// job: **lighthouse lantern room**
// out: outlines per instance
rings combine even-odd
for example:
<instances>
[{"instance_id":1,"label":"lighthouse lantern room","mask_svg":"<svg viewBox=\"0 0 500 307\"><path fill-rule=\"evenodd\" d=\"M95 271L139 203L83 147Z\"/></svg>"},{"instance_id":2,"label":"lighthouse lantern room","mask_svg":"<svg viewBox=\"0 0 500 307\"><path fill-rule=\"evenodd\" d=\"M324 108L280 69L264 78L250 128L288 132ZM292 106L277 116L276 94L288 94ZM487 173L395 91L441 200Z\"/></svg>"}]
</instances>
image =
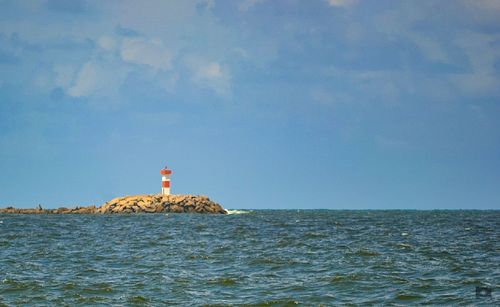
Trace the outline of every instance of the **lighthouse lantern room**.
<instances>
[{"instance_id":1,"label":"lighthouse lantern room","mask_svg":"<svg viewBox=\"0 0 500 307\"><path fill-rule=\"evenodd\" d=\"M168 169L166 165L164 168L160 170L160 174L162 175L162 187L161 194L164 195L170 195L170 175L172 174L172 170Z\"/></svg>"}]
</instances>

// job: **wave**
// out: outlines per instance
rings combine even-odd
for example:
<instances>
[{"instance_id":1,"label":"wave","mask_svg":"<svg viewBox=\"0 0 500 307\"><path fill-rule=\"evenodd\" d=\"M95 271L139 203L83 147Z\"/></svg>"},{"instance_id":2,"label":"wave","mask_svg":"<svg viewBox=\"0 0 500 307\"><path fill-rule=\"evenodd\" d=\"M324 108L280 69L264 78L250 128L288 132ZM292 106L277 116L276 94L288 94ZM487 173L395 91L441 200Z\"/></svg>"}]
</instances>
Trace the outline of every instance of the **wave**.
<instances>
[{"instance_id":1,"label":"wave","mask_svg":"<svg viewBox=\"0 0 500 307\"><path fill-rule=\"evenodd\" d=\"M233 209L235 210L227 209L226 210L229 215L234 214L247 214L252 212L252 210L241 210Z\"/></svg>"}]
</instances>

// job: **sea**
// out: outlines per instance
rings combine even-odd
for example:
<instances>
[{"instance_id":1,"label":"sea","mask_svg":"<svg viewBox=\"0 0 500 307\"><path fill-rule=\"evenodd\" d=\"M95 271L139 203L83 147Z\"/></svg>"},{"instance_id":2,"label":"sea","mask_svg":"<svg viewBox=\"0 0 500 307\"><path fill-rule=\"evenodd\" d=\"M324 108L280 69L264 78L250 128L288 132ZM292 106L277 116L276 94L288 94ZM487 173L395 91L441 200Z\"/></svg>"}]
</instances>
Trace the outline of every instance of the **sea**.
<instances>
[{"instance_id":1,"label":"sea","mask_svg":"<svg viewBox=\"0 0 500 307\"><path fill-rule=\"evenodd\" d=\"M365 211L335 210L231 210L229 215L174 214L96 215L30 215L0 214L0 306L340 306L400 306L425 304L444 306L500 306L500 211L447 211L369 210Z\"/></svg>"}]
</instances>

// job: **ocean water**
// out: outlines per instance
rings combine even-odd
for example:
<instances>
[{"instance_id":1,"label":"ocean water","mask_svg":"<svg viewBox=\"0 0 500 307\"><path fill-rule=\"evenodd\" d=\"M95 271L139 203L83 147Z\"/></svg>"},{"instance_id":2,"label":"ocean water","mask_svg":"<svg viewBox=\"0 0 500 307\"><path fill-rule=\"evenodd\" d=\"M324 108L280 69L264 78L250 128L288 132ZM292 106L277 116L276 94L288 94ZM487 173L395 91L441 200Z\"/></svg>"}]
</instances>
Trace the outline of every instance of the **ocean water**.
<instances>
[{"instance_id":1,"label":"ocean water","mask_svg":"<svg viewBox=\"0 0 500 307\"><path fill-rule=\"evenodd\" d=\"M37 305L72 306L76 305L199 306L325 306L349 304L356 305L500 305L500 211L340 211L318 210L257 210L253 211L234 211L229 215L165 214L115 215L0 215L0 305ZM491 296L476 296L476 285L492 289Z\"/></svg>"}]
</instances>

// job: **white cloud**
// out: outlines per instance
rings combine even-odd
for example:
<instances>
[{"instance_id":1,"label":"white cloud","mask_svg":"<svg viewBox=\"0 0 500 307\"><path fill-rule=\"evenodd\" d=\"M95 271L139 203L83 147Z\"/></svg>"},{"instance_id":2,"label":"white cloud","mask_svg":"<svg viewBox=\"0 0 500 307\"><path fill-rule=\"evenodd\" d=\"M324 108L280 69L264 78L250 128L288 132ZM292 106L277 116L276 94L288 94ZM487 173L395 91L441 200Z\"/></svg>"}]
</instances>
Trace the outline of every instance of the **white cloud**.
<instances>
[{"instance_id":1,"label":"white cloud","mask_svg":"<svg viewBox=\"0 0 500 307\"><path fill-rule=\"evenodd\" d=\"M492 10L496 11L500 11L500 1L496 0L464 0L463 2L467 5L472 7L476 7L476 8L490 11Z\"/></svg>"},{"instance_id":2,"label":"white cloud","mask_svg":"<svg viewBox=\"0 0 500 307\"><path fill-rule=\"evenodd\" d=\"M216 62L211 62L204 66L200 67L196 73L197 74L197 78L211 80L221 78L225 75L222 71L220 64Z\"/></svg>"},{"instance_id":3,"label":"white cloud","mask_svg":"<svg viewBox=\"0 0 500 307\"><path fill-rule=\"evenodd\" d=\"M143 76L150 76L152 82L172 92L177 88L177 84L187 81L203 87L207 87L222 95L230 92L230 82L228 65L236 54L232 51L240 34L237 29L221 24L212 9L216 3L214 0L175 0L171 1L155 0L148 1L148 5L132 0L125 0L118 2L105 2L90 6L93 12L99 12L99 18L91 19L83 19L77 23L62 23L56 18L43 21L33 18L27 18L9 21L0 19L0 27L7 33L18 33L21 38L36 46L57 42L58 48L44 49L44 57L34 60L37 65L47 60L49 69L46 73L48 82L31 75L30 82L45 86L44 91L49 91L56 87L61 87L69 95L75 97L106 96L111 103L121 97L111 97L113 88L120 88L128 72L134 71ZM185 64L179 54L202 53L206 59L224 59L225 66L220 60L210 66L210 61L201 61L199 67L189 67L190 75L186 78L182 77L184 72L176 69ZM116 30L117 24L140 34L134 37L117 35ZM85 49L77 46L58 44L62 38L71 42L76 41L86 45ZM198 5L206 2L207 11L200 13ZM33 14L42 15L46 13L40 4L40 11L34 9ZM252 56L259 59L265 58L258 53ZM105 88L100 84L106 84L109 88Z\"/></svg>"},{"instance_id":4,"label":"white cloud","mask_svg":"<svg viewBox=\"0 0 500 307\"><path fill-rule=\"evenodd\" d=\"M439 41L423 35L418 33L408 33L408 35L412 40L418 47L423 54L430 60L434 62L440 62L445 63L449 62L449 58L447 54L444 50Z\"/></svg>"},{"instance_id":5,"label":"white cloud","mask_svg":"<svg viewBox=\"0 0 500 307\"><path fill-rule=\"evenodd\" d=\"M100 48L101 48L108 51L112 50L115 48L116 44L115 40L111 37L107 36L103 36L99 38L97 42Z\"/></svg>"},{"instance_id":6,"label":"white cloud","mask_svg":"<svg viewBox=\"0 0 500 307\"><path fill-rule=\"evenodd\" d=\"M53 68L56 75L55 81L56 85L65 88L68 95L75 97L87 97L91 96L108 97L115 97L119 94L119 90L129 72L147 67L152 69L145 71L147 75L151 75L159 83L165 86L166 89L172 91L175 85L177 79L169 75L165 77L164 72L171 70L171 63L172 57L170 51L166 48L161 40L151 40L143 37L125 38L102 36L96 41L100 48L96 49L91 59L82 65L81 69L77 73L70 67L60 65ZM118 53L110 52L117 49ZM133 66L137 64L141 66Z\"/></svg>"},{"instance_id":7,"label":"white cloud","mask_svg":"<svg viewBox=\"0 0 500 307\"><path fill-rule=\"evenodd\" d=\"M347 7L353 5L357 3L357 0L327 0L327 1L330 6L339 7Z\"/></svg>"},{"instance_id":8,"label":"white cloud","mask_svg":"<svg viewBox=\"0 0 500 307\"><path fill-rule=\"evenodd\" d=\"M74 81L67 89L67 94L73 97L87 97L91 96L108 97L118 97L119 89L130 69L123 65L118 65L113 62L100 62L96 60L92 60L85 63L78 73Z\"/></svg>"},{"instance_id":9,"label":"white cloud","mask_svg":"<svg viewBox=\"0 0 500 307\"><path fill-rule=\"evenodd\" d=\"M83 67L79 73L75 82L67 91L70 96L77 97L87 96L93 92L99 85L98 81L99 67L88 61Z\"/></svg>"},{"instance_id":10,"label":"white cloud","mask_svg":"<svg viewBox=\"0 0 500 307\"><path fill-rule=\"evenodd\" d=\"M147 40L143 38L127 38L122 41L121 52L121 56L122 60L129 63L146 65L158 70L169 70L171 67L172 56L170 52L163 44L161 40Z\"/></svg>"},{"instance_id":11,"label":"white cloud","mask_svg":"<svg viewBox=\"0 0 500 307\"><path fill-rule=\"evenodd\" d=\"M500 49L494 47L494 43L498 38L494 35L479 33L468 31L463 31L460 37L456 38L454 43L461 48L463 52L467 55L469 61L472 67L472 72L465 74L459 74L451 76L451 79L456 85L457 90L464 92L465 94L478 95L500 95L500 80L496 73L495 64L500 56Z\"/></svg>"},{"instance_id":12,"label":"white cloud","mask_svg":"<svg viewBox=\"0 0 500 307\"><path fill-rule=\"evenodd\" d=\"M430 18L425 6L421 6L408 2L396 9L387 12L377 17L375 24L379 32L384 33L390 40L410 39L425 57L428 61L464 66L466 71L460 73L452 72L439 72L439 77L414 78L415 85L426 89L426 95L450 99L458 94L473 96L482 96L486 95L496 96L500 95L500 80L496 72L495 64L500 55L500 49L494 46L500 37L498 34L487 31L478 31L478 26L487 28L498 24L498 14L500 10L500 1L478 0L462 0L465 9L464 13L469 17L465 23L467 27L474 25L471 29L460 29L460 35L451 35L443 36L441 32L424 32L413 26ZM452 55L457 53L458 49L468 60L458 62Z\"/></svg>"},{"instance_id":13,"label":"white cloud","mask_svg":"<svg viewBox=\"0 0 500 307\"><path fill-rule=\"evenodd\" d=\"M223 67L219 62L215 61L209 61L196 57L191 57L187 59L186 63L188 67L191 71L193 76L192 81L199 86L206 87L210 88L220 95L225 96L230 94L230 76L227 68Z\"/></svg>"},{"instance_id":14,"label":"white cloud","mask_svg":"<svg viewBox=\"0 0 500 307\"><path fill-rule=\"evenodd\" d=\"M172 69L172 55L161 40L153 40L142 37L125 38L102 36L97 41L99 47L94 50L92 58L83 64L77 72L70 67L59 65L54 68L56 85L64 88L69 96L76 97L90 97L109 98L104 101L121 101L116 99L120 94L120 89L129 73L135 71L161 86L168 91L174 91L179 76ZM218 71L211 68L201 74L208 78L217 78ZM216 83L207 82L210 86ZM204 79L200 76L200 80Z\"/></svg>"}]
</instances>

